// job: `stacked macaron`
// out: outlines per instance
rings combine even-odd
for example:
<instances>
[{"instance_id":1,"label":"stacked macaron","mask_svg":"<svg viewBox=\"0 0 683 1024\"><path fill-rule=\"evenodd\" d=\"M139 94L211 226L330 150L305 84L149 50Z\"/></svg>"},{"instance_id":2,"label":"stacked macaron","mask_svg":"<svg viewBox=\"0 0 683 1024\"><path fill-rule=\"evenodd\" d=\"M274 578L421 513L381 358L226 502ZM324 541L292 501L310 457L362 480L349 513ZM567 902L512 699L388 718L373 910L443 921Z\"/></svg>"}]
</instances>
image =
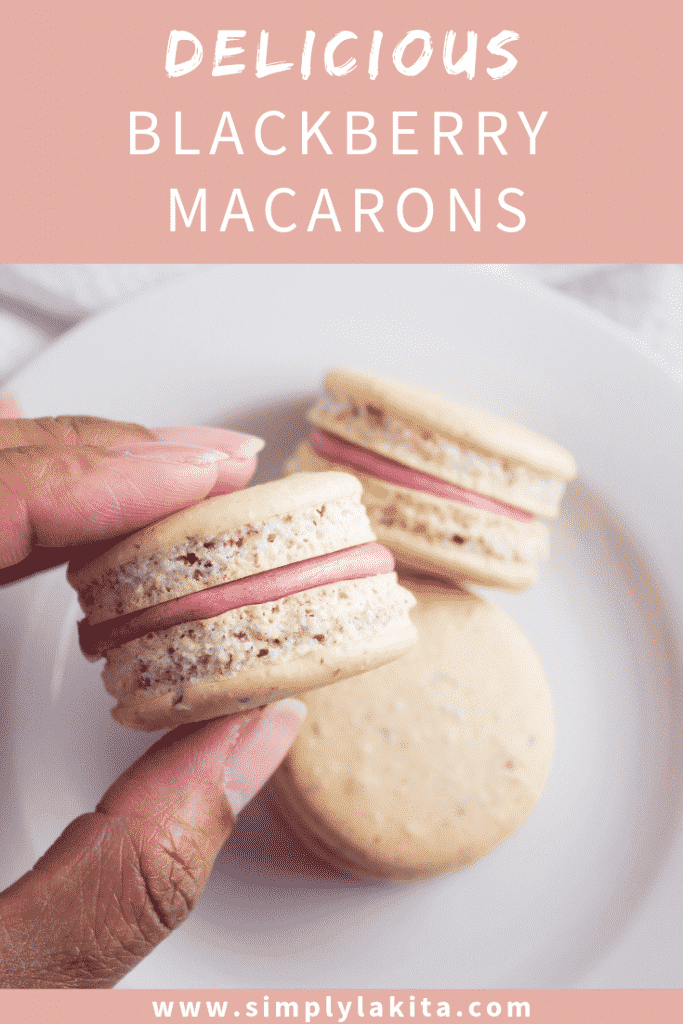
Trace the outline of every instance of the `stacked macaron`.
<instances>
[{"instance_id":1,"label":"stacked macaron","mask_svg":"<svg viewBox=\"0 0 683 1024\"><path fill-rule=\"evenodd\" d=\"M554 731L551 698L541 665L531 646L508 615L480 597L437 581L402 579L418 599L412 615L419 632L419 644L392 665L307 695L308 718L272 784L282 814L307 847L334 867L351 874L398 881L427 877L467 866L489 852L519 826L537 802L550 769Z\"/></svg>"},{"instance_id":2,"label":"stacked macaron","mask_svg":"<svg viewBox=\"0 0 683 1024\"><path fill-rule=\"evenodd\" d=\"M547 554L547 527L537 517L556 517L566 483L577 471L571 455L557 445L527 429L483 411L431 394L421 389L357 370L335 370L324 376L323 394L308 416L317 429L309 441L300 446L287 471L343 469L356 475L363 485L363 500L379 540L393 551L400 567L456 582L465 581L512 590L523 590L537 581L537 565Z\"/></svg>"},{"instance_id":3,"label":"stacked macaron","mask_svg":"<svg viewBox=\"0 0 683 1024\"><path fill-rule=\"evenodd\" d=\"M288 471L343 469L356 475L363 485L363 501L379 540L392 550L402 571L413 574L400 580L418 600L413 615L420 643L394 664L307 697L308 719L272 784L282 813L309 848L335 867L356 875L397 880L427 877L466 866L490 851L522 823L541 795L551 764L554 728L550 690L533 649L507 614L462 588L467 582L520 591L536 582L538 564L547 554L547 527L537 517L556 517L565 487L577 472L571 455L556 444L514 423L411 386L355 370L335 370L324 376L322 396L308 414L316 430L288 464Z\"/></svg>"},{"instance_id":4,"label":"stacked macaron","mask_svg":"<svg viewBox=\"0 0 683 1024\"><path fill-rule=\"evenodd\" d=\"M108 691L119 699L112 716L122 724L151 731L248 709L367 671L402 655L416 639L407 613L415 599L396 583L392 555L377 542L360 499L361 485L348 473L301 474L201 502L124 539L91 562L68 573L86 616L79 629L82 649L91 658L107 656L103 676Z\"/></svg>"}]
</instances>

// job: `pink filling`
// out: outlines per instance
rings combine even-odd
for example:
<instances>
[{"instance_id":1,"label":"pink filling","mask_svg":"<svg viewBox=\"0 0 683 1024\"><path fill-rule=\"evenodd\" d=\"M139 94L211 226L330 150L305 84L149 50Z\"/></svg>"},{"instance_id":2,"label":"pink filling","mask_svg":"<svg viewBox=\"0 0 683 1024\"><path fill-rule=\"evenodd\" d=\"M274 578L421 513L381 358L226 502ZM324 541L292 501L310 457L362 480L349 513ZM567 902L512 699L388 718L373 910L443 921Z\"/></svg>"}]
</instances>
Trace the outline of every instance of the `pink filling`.
<instances>
[{"instance_id":1,"label":"pink filling","mask_svg":"<svg viewBox=\"0 0 683 1024\"><path fill-rule=\"evenodd\" d=\"M391 461L360 447L348 443L321 431L316 431L310 438L311 445L318 454L327 459L394 484L440 497L522 521L528 521L534 518L533 514L424 473Z\"/></svg>"},{"instance_id":2,"label":"pink filling","mask_svg":"<svg viewBox=\"0 0 683 1024\"><path fill-rule=\"evenodd\" d=\"M79 636L82 652L94 661L107 651L146 634L180 624L214 617L236 608L278 600L299 592L328 584L388 573L394 569L394 559L390 552L379 543L371 542L318 556L213 587L113 619L91 625L84 619L79 624Z\"/></svg>"}]
</instances>

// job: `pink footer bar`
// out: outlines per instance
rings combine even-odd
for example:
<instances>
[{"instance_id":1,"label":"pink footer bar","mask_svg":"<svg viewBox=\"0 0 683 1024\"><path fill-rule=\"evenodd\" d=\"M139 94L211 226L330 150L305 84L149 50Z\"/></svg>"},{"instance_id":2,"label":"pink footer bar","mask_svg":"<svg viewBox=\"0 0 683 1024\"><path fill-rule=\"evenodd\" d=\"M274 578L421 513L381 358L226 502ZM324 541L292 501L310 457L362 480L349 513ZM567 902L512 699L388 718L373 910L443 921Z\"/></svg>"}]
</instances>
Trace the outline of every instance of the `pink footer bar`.
<instances>
[{"instance_id":1,"label":"pink footer bar","mask_svg":"<svg viewBox=\"0 0 683 1024\"><path fill-rule=\"evenodd\" d=\"M372 1019L440 1022L444 1020L483 1024L493 1020L532 1020L538 1024L608 1024L613 1021L622 1024L663 1024L683 1020L683 991L677 990L358 990L121 990L107 991L81 990L5 990L0 993L0 1019L34 1024L78 1024L97 1020L97 1024L163 1020L218 1020L274 1024L294 1019L303 1024L370 1024Z\"/></svg>"}]
</instances>

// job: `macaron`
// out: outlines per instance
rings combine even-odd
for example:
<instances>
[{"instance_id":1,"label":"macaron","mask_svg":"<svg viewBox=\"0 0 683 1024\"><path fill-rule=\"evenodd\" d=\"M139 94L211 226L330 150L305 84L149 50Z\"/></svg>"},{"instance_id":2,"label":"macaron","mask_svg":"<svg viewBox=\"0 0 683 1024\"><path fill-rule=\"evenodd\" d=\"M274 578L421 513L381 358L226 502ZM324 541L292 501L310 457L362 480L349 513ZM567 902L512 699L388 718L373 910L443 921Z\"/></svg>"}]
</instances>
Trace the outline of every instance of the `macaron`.
<instances>
[{"instance_id":1,"label":"macaron","mask_svg":"<svg viewBox=\"0 0 683 1024\"><path fill-rule=\"evenodd\" d=\"M272 790L284 818L312 852L332 866L350 875L398 881L425 878L468 866L492 850L520 826L539 799L551 766L554 730L551 695L539 660L531 645L508 615L481 597L437 581L400 579L418 598L412 617L418 629L420 643L395 663L306 696L307 718L291 749L272 782Z\"/></svg>"},{"instance_id":2,"label":"macaron","mask_svg":"<svg viewBox=\"0 0 683 1024\"><path fill-rule=\"evenodd\" d=\"M553 442L521 426L416 387L357 370L333 370L323 378L323 394L307 416L317 430L288 464L288 472L340 469L353 473L363 483L363 500L379 540L393 551L400 569L433 575L454 582L464 581L511 590L523 590L537 581L538 565L547 555L548 529L538 517L556 517L567 482L576 475L573 456Z\"/></svg>"},{"instance_id":3,"label":"macaron","mask_svg":"<svg viewBox=\"0 0 683 1024\"><path fill-rule=\"evenodd\" d=\"M81 649L91 659L106 657L103 677L107 691L119 700L112 713L117 722L137 729L156 730L248 709L364 672L399 657L416 641L408 613L415 599L398 585L390 552L377 543L360 498L362 485L348 473L330 472L322 474L301 474L201 502L125 538L86 565L71 568L67 577L78 593L86 617L79 625Z\"/></svg>"}]
</instances>

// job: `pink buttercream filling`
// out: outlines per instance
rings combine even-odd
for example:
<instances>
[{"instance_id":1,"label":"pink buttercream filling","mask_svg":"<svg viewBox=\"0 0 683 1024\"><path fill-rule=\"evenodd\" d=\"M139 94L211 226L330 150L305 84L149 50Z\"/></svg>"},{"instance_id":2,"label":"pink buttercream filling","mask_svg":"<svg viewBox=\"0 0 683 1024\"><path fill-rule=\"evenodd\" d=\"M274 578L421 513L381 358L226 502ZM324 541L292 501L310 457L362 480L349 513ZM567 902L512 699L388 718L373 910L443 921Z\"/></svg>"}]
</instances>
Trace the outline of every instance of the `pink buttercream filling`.
<instances>
[{"instance_id":1,"label":"pink buttercream filling","mask_svg":"<svg viewBox=\"0 0 683 1024\"><path fill-rule=\"evenodd\" d=\"M322 431L316 431L310 438L311 447L322 457L337 463L397 485L454 501L521 521L528 521L534 518L533 514L422 472L394 462L358 446L345 442Z\"/></svg>"},{"instance_id":2,"label":"pink buttercream filling","mask_svg":"<svg viewBox=\"0 0 683 1024\"><path fill-rule=\"evenodd\" d=\"M188 622L211 618L236 608L279 600L296 593L328 584L388 573L394 569L394 558L386 548L373 541L272 569L250 576L179 597L155 606L92 625L83 619L78 625L81 650L88 657L95 660L111 649L150 633Z\"/></svg>"}]
</instances>

